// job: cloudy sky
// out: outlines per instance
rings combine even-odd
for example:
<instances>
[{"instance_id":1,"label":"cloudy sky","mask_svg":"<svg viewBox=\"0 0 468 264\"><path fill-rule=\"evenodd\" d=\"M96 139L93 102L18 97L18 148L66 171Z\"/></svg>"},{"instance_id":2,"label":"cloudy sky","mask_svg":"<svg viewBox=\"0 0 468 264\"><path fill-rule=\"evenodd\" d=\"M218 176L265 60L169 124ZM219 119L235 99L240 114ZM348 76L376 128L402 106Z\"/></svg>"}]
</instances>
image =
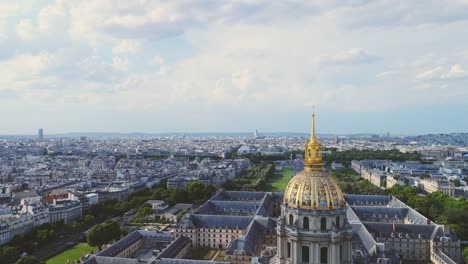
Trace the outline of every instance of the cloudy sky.
<instances>
[{"instance_id":1,"label":"cloudy sky","mask_svg":"<svg viewBox=\"0 0 468 264\"><path fill-rule=\"evenodd\" d=\"M49 133L92 131L137 132L244 132L254 130L277 132L307 132L309 128L312 106L316 105L318 132L327 133L387 132L408 134L468 131L468 0L317 0L311 1L289 0L280 1L262 0L190 0L137 0L125 1L103 0L0 0L0 134L33 134L41 126Z\"/></svg>"}]
</instances>

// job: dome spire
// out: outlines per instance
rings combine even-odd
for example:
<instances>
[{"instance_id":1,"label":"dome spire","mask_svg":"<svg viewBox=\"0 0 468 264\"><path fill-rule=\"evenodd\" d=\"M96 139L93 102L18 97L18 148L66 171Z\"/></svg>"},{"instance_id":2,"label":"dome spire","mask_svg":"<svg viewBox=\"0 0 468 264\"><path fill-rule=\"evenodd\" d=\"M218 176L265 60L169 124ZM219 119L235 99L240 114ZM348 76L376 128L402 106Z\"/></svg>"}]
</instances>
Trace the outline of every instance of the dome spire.
<instances>
[{"instance_id":1,"label":"dome spire","mask_svg":"<svg viewBox=\"0 0 468 264\"><path fill-rule=\"evenodd\" d=\"M315 109L313 110L312 119L312 127L311 136L309 142L306 142L304 160L304 165L305 169L310 171L319 170L321 169L323 164L322 159L322 147L320 143L318 141L316 136L315 127Z\"/></svg>"},{"instance_id":2,"label":"dome spire","mask_svg":"<svg viewBox=\"0 0 468 264\"><path fill-rule=\"evenodd\" d=\"M310 141L313 142L311 141L316 141L315 125L315 108L313 105L312 121L312 129Z\"/></svg>"}]
</instances>

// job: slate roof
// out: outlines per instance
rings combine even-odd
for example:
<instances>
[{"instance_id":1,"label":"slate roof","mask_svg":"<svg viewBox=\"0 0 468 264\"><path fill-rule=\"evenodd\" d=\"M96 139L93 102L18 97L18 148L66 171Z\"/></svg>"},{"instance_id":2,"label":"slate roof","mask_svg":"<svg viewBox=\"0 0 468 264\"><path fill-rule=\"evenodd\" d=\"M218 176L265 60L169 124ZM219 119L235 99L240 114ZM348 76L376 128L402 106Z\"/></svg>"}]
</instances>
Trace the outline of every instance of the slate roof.
<instances>
[{"instance_id":1,"label":"slate roof","mask_svg":"<svg viewBox=\"0 0 468 264\"><path fill-rule=\"evenodd\" d=\"M402 224L381 223L371 222L363 222L364 225L370 233L374 234L375 237L385 237L390 238L393 232L394 237L398 237L401 235L402 239L407 237L412 238L417 238L420 236L424 239L431 239L432 236L436 227L435 225L424 225Z\"/></svg>"},{"instance_id":2,"label":"slate roof","mask_svg":"<svg viewBox=\"0 0 468 264\"><path fill-rule=\"evenodd\" d=\"M387 205L389 204L391 200L391 196L379 195L358 195L348 194L344 196L346 201L349 205L374 205L378 206Z\"/></svg>"},{"instance_id":3,"label":"slate roof","mask_svg":"<svg viewBox=\"0 0 468 264\"><path fill-rule=\"evenodd\" d=\"M365 221L370 218L389 218L404 219L408 213L409 209L407 208L397 208L385 207L365 206L352 206L352 208L359 218Z\"/></svg>"},{"instance_id":4,"label":"slate roof","mask_svg":"<svg viewBox=\"0 0 468 264\"><path fill-rule=\"evenodd\" d=\"M249 224L252 221L253 217L249 216L241 216L219 215L206 215L186 214L177 225L177 227L186 228L223 228L234 229L238 228L241 229L245 229Z\"/></svg>"},{"instance_id":5,"label":"slate roof","mask_svg":"<svg viewBox=\"0 0 468 264\"><path fill-rule=\"evenodd\" d=\"M83 264L91 264L112 263L116 263L118 262L111 262L112 259L118 261L122 261L117 263L133 263L131 258L115 258L117 255L139 240L146 238L157 238L162 241L169 242L173 240L173 235L169 232L157 232L141 230L136 230L131 233L123 238L119 240L110 246L84 262ZM127 259L130 262L122 262ZM101 258L103 257L110 257L108 258ZM110 262L105 262L109 260Z\"/></svg>"},{"instance_id":6,"label":"slate roof","mask_svg":"<svg viewBox=\"0 0 468 264\"><path fill-rule=\"evenodd\" d=\"M184 236L181 236L173 242L161 252L160 253L157 257L157 259L168 258L172 258L176 257L179 252L192 241L190 239Z\"/></svg>"},{"instance_id":7,"label":"slate roof","mask_svg":"<svg viewBox=\"0 0 468 264\"><path fill-rule=\"evenodd\" d=\"M255 214L261 216L265 217L269 217L271 216L272 206L275 201L281 203L283 199L283 193L266 193L266 194L263 199L259 208Z\"/></svg>"},{"instance_id":8,"label":"slate roof","mask_svg":"<svg viewBox=\"0 0 468 264\"><path fill-rule=\"evenodd\" d=\"M254 215L260 206L260 202L255 201L251 202L251 201L246 202L230 201L208 201L198 208L194 213L195 214L224 215L222 214L231 215Z\"/></svg>"},{"instance_id":9,"label":"slate roof","mask_svg":"<svg viewBox=\"0 0 468 264\"><path fill-rule=\"evenodd\" d=\"M230 262L208 261L210 260L200 260L182 259L172 259L164 258L158 263L163 264L204 264L225 264Z\"/></svg>"},{"instance_id":10,"label":"slate roof","mask_svg":"<svg viewBox=\"0 0 468 264\"><path fill-rule=\"evenodd\" d=\"M214 201L215 200L236 201L258 201L262 200L265 195L265 192L261 192L241 191L229 191L223 190L214 195L210 200Z\"/></svg>"},{"instance_id":11,"label":"slate roof","mask_svg":"<svg viewBox=\"0 0 468 264\"><path fill-rule=\"evenodd\" d=\"M249 256L253 256L256 254L257 246L260 246L265 237L265 235L275 231L276 221L270 218L258 218L253 220L248 227L245 235L241 236L232 243L228 248L226 252L228 254L232 254L236 250L241 250L245 252Z\"/></svg>"}]
</instances>

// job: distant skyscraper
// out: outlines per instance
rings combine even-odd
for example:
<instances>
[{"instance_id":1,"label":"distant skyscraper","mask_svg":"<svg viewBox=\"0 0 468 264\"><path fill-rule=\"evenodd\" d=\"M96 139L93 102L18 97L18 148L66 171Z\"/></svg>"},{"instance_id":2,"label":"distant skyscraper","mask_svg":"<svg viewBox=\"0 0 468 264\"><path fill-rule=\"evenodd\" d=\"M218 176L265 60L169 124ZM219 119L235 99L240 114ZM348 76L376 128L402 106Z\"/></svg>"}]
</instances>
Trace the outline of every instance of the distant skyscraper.
<instances>
[{"instance_id":1,"label":"distant skyscraper","mask_svg":"<svg viewBox=\"0 0 468 264\"><path fill-rule=\"evenodd\" d=\"M265 137L259 134L257 129L255 129L254 132L253 137L257 139L264 139Z\"/></svg>"},{"instance_id":2,"label":"distant skyscraper","mask_svg":"<svg viewBox=\"0 0 468 264\"><path fill-rule=\"evenodd\" d=\"M39 129L38 130L38 139L39 141L43 141L43 129L41 128Z\"/></svg>"}]
</instances>

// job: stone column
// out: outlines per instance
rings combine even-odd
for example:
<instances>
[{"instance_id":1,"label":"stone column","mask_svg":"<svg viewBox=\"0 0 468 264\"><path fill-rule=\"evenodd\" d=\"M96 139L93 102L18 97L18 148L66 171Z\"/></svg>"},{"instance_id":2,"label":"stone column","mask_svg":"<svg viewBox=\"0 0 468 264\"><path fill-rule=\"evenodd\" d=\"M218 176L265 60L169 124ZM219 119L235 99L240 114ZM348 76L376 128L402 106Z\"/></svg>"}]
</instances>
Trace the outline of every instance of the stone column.
<instances>
[{"instance_id":1,"label":"stone column","mask_svg":"<svg viewBox=\"0 0 468 264\"><path fill-rule=\"evenodd\" d=\"M315 245L314 243L310 243L309 246L309 263L311 264L315 264L315 257L314 252L315 254L314 250L315 251L314 247Z\"/></svg>"},{"instance_id":2,"label":"stone column","mask_svg":"<svg viewBox=\"0 0 468 264\"><path fill-rule=\"evenodd\" d=\"M333 244L334 250L333 256L334 254L334 259L335 263L340 264L341 264L342 260L343 259L340 259L341 252L340 251L340 245L339 243L335 243Z\"/></svg>"},{"instance_id":3,"label":"stone column","mask_svg":"<svg viewBox=\"0 0 468 264\"><path fill-rule=\"evenodd\" d=\"M296 241L291 241L292 245L291 256L291 263L298 263L297 254L297 245Z\"/></svg>"},{"instance_id":4,"label":"stone column","mask_svg":"<svg viewBox=\"0 0 468 264\"><path fill-rule=\"evenodd\" d=\"M283 259L284 259L285 255L284 257L285 254L283 250L282 243L283 245L283 238L281 234L279 236L278 234L277 240L277 244L278 256L280 260L280 263L284 263Z\"/></svg>"},{"instance_id":5,"label":"stone column","mask_svg":"<svg viewBox=\"0 0 468 264\"><path fill-rule=\"evenodd\" d=\"M352 263L351 245L351 243L349 240L345 240L344 242L343 240L342 247L341 255L342 257L342 262L348 264Z\"/></svg>"},{"instance_id":6,"label":"stone column","mask_svg":"<svg viewBox=\"0 0 468 264\"><path fill-rule=\"evenodd\" d=\"M320 262L320 247L319 243L315 243L313 244L314 248L314 255L313 257L314 261L313 263L315 264L319 264Z\"/></svg>"},{"instance_id":7,"label":"stone column","mask_svg":"<svg viewBox=\"0 0 468 264\"><path fill-rule=\"evenodd\" d=\"M348 263L352 263L352 254L351 239L346 242L347 248L346 254Z\"/></svg>"},{"instance_id":8,"label":"stone column","mask_svg":"<svg viewBox=\"0 0 468 264\"><path fill-rule=\"evenodd\" d=\"M335 256L335 244L333 243L331 243L329 249L329 254L330 258L329 259L329 263L333 264L337 264Z\"/></svg>"},{"instance_id":9,"label":"stone column","mask_svg":"<svg viewBox=\"0 0 468 264\"><path fill-rule=\"evenodd\" d=\"M298 241L296 241L296 253L297 259L296 257L296 262L293 263L302 263L302 246L300 242Z\"/></svg>"}]
</instances>

